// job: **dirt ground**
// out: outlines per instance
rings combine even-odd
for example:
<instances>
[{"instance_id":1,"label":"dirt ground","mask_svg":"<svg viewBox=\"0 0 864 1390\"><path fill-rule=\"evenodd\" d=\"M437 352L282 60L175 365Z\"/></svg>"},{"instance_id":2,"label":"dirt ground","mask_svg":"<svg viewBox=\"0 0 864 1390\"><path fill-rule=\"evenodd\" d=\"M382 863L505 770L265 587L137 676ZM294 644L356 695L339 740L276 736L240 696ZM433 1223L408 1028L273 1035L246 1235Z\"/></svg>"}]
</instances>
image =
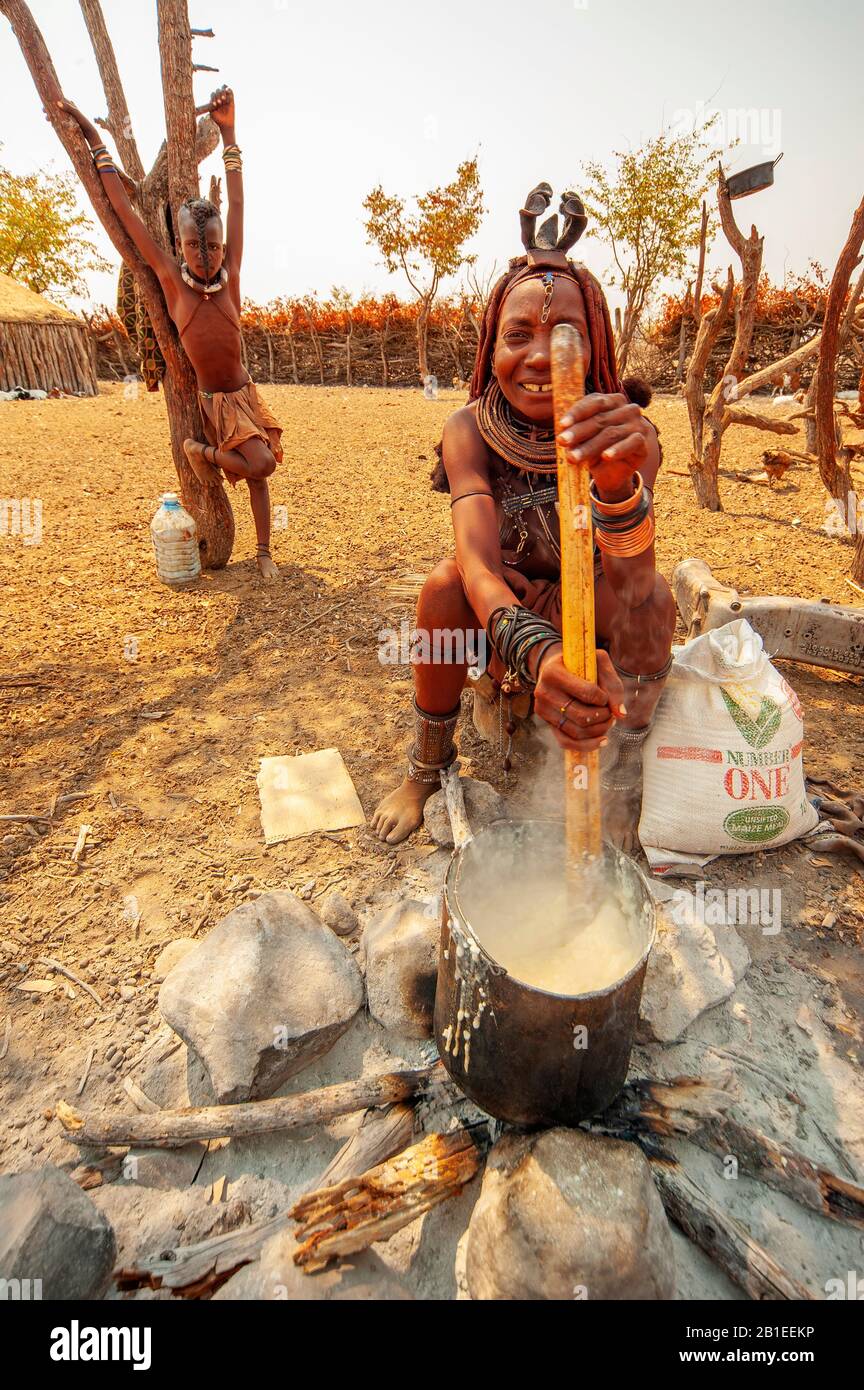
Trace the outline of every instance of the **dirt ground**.
<instances>
[{"instance_id":1,"label":"dirt ground","mask_svg":"<svg viewBox=\"0 0 864 1390\"><path fill-rule=\"evenodd\" d=\"M267 887L292 887L313 902L335 886L357 903L431 852L425 831L393 850L362 829L263 847L255 775L260 756L340 748L368 816L397 775L410 734L410 667L379 664L379 631L411 619L419 579L450 547L450 508L427 484L444 417L465 397L450 391L431 403L420 392L272 387L264 393L284 425L285 462L272 480L279 582L268 587L254 569L254 537L245 491L233 493L238 530L233 562L177 593L157 581L148 528L160 492L175 487L162 395L126 399L122 386L104 385L98 399L2 404L0 497L42 499L42 544L0 536L4 620L0 630L1 814L55 814L43 822L0 824L0 1057L0 1168L6 1171L74 1158L49 1112L59 1098L73 1099L92 1051L82 1105L129 1105L121 1085L159 1019L151 967L156 953L174 937L204 934L232 905ZM823 533L826 501L817 481L802 467L771 488L728 475L731 470L758 473L765 436L733 428L725 438L722 514L699 511L686 471L689 441L684 404L659 398L650 412L662 432L666 463L656 495L659 565L668 578L677 561L696 554L743 593L785 593L858 605L863 598L846 583L852 547ZM785 931L770 948L832 992L831 1035L837 1055L861 1063L862 1042L864 885L854 862L792 846L752 857L759 882L782 883ZM784 671L805 705L807 774L855 790L864 769L864 680L790 665ZM519 799L520 767L505 778L497 751L480 741L466 718L461 743L463 767ZM46 993L27 993L18 986L53 973L38 957L60 962L98 992L105 1013L77 982L57 983ZM91 827L79 861L71 858L81 824ZM729 863L705 875L721 883Z\"/></svg>"}]
</instances>

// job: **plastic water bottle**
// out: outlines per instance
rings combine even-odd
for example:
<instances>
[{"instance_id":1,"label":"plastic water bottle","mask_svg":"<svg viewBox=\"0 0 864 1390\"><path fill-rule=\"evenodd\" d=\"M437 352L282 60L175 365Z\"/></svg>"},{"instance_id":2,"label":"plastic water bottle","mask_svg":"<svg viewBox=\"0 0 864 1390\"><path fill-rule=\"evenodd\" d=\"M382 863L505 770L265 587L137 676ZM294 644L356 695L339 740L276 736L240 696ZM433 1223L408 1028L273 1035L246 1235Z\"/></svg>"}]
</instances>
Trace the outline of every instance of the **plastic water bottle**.
<instances>
[{"instance_id":1,"label":"plastic water bottle","mask_svg":"<svg viewBox=\"0 0 864 1390\"><path fill-rule=\"evenodd\" d=\"M177 494L169 491L161 496L161 505L153 517L150 528L156 559L158 578L169 585L183 584L198 578L201 568L196 524L193 518L183 507Z\"/></svg>"}]
</instances>

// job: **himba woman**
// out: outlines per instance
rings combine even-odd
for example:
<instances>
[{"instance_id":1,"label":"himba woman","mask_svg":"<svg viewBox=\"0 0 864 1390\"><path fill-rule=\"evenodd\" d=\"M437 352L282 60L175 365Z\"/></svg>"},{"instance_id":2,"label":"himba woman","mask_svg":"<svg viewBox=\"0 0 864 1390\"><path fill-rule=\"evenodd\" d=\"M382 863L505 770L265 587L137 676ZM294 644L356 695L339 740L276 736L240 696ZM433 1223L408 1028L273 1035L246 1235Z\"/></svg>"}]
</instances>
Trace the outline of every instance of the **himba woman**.
<instances>
[{"instance_id":1,"label":"himba woman","mask_svg":"<svg viewBox=\"0 0 864 1390\"><path fill-rule=\"evenodd\" d=\"M279 573L270 554L270 500L267 480L283 457L280 426L258 394L242 362L240 321L241 301L239 277L243 246L243 195L241 151L235 142L235 110L233 93L225 86L212 94L209 114L222 132L228 206L226 245L219 211L209 200L198 198L182 204L178 212L177 241L179 263L156 242L132 206L126 188L126 175L117 169L95 126L72 103L62 100L57 104L77 121L89 145L107 195L123 227L160 282L169 311L197 376L203 429L208 444L188 438L183 445L191 466L204 485L219 486L221 472L235 487L240 478L247 482L256 532L258 568L265 579L276 579Z\"/></svg>"},{"instance_id":2,"label":"himba woman","mask_svg":"<svg viewBox=\"0 0 864 1390\"><path fill-rule=\"evenodd\" d=\"M624 850L634 849L641 805L642 747L670 666L676 607L668 585L655 569L653 489L662 457L657 432L639 408L650 400L650 387L637 379L619 382L608 307L599 284L584 266L565 256L588 222L581 201L571 192L562 196L563 228L559 239L557 217L550 217L535 236L536 220L551 202L552 189L544 183L531 192L520 214L526 256L515 259L494 288L484 311L468 404L451 415L445 424L433 486L450 493L456 557L444 559L427 577L418 600L416 628L427 637L423 654L440 652L436 631L485 632L491 649L488 674L508 704L514 695L531 693L534 713L548 723L562 749L601 749L605 835ZM562 321L577 328L585 348L586 395L565 418L559 438L570 459L590 468L595 550L596 685L569 674L563 663L556 458L550 373L550 341L553 328ZM453 741L468 664L419 659L413 655L415 736L404 781L379 804L371 825L381 839L397 844L420 824L425 802L440 784L440 772L457 757Z\"/></svg>"}]
</instances>

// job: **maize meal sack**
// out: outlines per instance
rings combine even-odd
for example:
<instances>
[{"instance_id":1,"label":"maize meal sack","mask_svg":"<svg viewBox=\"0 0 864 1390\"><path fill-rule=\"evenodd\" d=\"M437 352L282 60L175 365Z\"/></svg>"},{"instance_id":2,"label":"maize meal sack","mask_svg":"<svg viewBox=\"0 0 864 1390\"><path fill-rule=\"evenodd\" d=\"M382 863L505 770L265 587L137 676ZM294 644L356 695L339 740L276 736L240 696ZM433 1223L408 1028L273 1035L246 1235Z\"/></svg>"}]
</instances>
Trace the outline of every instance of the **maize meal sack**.
<instances>
[{"instance_id":1,"label":"maize meal sack","mask_svg":"<svg viewBox=\"0 0 864 1390\"><path fill-rule=\"evenodd\" d=\"M806 795L802 753L804 736L802 710L796 694L765 653L761 636L743 618L701 635L676 650L674 664L643 751L643 798L639 835L644 848L706 855L739 853L781 845L812 831L820 818Z\"/></svg>"}]
</instances>

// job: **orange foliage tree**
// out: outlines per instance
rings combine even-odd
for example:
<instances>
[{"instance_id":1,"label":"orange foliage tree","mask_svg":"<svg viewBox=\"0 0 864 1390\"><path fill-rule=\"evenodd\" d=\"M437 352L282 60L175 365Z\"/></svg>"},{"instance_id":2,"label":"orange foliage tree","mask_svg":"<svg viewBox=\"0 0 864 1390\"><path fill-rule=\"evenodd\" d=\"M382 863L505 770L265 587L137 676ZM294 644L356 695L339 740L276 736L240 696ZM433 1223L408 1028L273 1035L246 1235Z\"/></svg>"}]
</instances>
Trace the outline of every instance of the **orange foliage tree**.
<instances>
[{"instance_id":1,"label":"orange foliage tree","mask_svg":"<svg viewBox=\"0 0 864 1390\"><path fill-rule=\"evenodd\" d=\"M429 374L428 351L428 333L431 314L442 280L473 264L476 258L464 251L465 244L478 230L484 211L476 157L460 163L453 181L416 198L416 212L408 211L404 198L386 193L380 184L363 200L368 216L365 225L368 243L378 247L390 274L402 270L417 299L416 327L419 371L422 380Z\"/></svg>"}]
</instances>

